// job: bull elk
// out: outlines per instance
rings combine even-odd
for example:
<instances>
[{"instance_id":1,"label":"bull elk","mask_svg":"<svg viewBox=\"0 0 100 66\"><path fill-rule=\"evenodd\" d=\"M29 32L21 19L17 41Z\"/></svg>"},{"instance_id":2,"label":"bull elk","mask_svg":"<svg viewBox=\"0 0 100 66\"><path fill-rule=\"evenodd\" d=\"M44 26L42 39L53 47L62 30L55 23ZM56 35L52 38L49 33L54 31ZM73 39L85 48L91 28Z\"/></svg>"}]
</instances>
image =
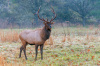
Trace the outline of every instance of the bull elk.
<instances>
[{"instance_id":1,"label":"bull elk","mask_svg":"<svg viewBox=\"0 0 100 66\"><path fill-rule=\"evenodd\" d=\"M28 44L31 45L35 45L35 51L36 55L35 56L35 61L37 58L38 50L38 46L40 46L41 58L42 61L43 59L43 46L46 40L49 39L51 31L51 25L55 22L51 22L56 18L56 15L53 8L52 8L51 12L52 11L54 15L54 17L52 17L52 18L49 22L48 19L46 21L44 18L40 18L39 16L39 13L40 7L37 13L39 19L43 21L45 22L43 22L44 26L43 28L39 28L34 30L26 30L22 31L19 35L19 37L22 43L22 47L21 45L20 50L19 59L21 56L22 50L23 50L25 57L26 61L27 60L26 51L26 47Z\"/></svg>"}]
</instances>

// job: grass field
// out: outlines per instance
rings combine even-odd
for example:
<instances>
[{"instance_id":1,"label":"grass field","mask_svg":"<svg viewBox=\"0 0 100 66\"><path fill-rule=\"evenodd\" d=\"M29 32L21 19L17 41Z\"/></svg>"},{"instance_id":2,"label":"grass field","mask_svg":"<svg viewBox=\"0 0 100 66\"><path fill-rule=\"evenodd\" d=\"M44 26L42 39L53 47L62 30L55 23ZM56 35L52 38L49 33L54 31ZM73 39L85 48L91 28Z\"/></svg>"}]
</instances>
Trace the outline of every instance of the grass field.
<instances>
[{"instance_id":1,"label":"grass field","mask_svg":"<svg viewBox=\"0 0 100 66\"><path fill-rule=\"evenodd\" d=\"M21 58L17 58L19 57L19 49L21 45L21 43L18 37L19 33L24 29L11 29L13 30L7 29L1 29L0 32L0 66L31 66L93 66L100 65L100 28L98 27L92 27L94 26L90 27L92 26L86 28L84 27L73 27L63 28L65 29L61 28L53 28L50 39L46 41L45 46L44 44L43 56L44 58L41 62L40 49L37 50L39 50L38 54L37 61L35 61L35 47L30 45L27 46L26 51L28 52L26 52L28 59L29 60L25 60L24 54L22 52L22 56ZM64 34L64 29L66 34L66 37Z\"/></svg>"}]
</instances>

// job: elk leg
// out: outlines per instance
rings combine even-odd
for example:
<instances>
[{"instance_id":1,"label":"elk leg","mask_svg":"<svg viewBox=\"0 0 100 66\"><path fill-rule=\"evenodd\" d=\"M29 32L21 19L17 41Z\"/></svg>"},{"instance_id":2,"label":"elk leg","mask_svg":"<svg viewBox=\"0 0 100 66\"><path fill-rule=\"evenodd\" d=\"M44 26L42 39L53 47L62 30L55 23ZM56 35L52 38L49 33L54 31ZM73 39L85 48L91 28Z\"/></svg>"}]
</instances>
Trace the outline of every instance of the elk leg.
<instances>
[{"instance_id":1,"label":"elk leg","mask_svg":"<svg viewBox=\"0 0 100 66\"><path fill-rule=\"evenodd\" d=\"M35 45L35 51L36 53L35 60L37 60L38 49L38 45Z\"/></svg>"},{"instance_id":2,"label":"elk leg","mask_svg":"<svg viewBox=\"0 0 100 66\"><path fill-rule=\"evenodd\" d=\"M26 51L26 49L23 49L25 57L26 61L27 60Z\"/></svg>"},{"instance_id":3,"label":"elk leg","mask_svg":"<svg viewBox=\"0 0 100 66\"><path fill-rule=\"evenodd\" d=\"M40 45L40 49L41 55L41 60L43 60L43 45L44 44Z\"/></svg>"},{"instance_id":4,"label":"elk leg","mask_svg":"<svg viewBox=\"0 0 100 66\"><path fill-rule=\"evenodd\" d=\"M25 47L23 49L25 57L26 61L27 60L26 51L26 45L22 46Z\"/></svg>"},{"instance_id":5,"label":"elk leg","mask_svg":"<svg viewBox=\"0 0 100 66\"><path fill-rule=\"evenodd\" d=\"M22 49L23 51L23 46L21 46L20 49L19 59L21 57Z\"/></svg>"}]
</instances>

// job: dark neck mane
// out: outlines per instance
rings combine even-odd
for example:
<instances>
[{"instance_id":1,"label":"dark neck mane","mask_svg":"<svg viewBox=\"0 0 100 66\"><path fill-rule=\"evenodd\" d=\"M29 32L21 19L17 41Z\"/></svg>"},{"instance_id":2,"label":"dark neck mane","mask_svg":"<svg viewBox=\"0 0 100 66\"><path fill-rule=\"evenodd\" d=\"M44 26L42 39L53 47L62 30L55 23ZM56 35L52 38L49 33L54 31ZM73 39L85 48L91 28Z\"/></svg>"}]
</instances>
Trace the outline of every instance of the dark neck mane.
<instances>
[{"instance_id":1,"label":"dark neck mane","mask_svg":"<svg viewBox=\"0 0 100 66\"><path fill-rule=\"evenodd\" d=\"M49 39L51 31L46 29L45 25L42 29L41 33L41 37L44 41L48 39Z\"/></svg>"}]
</instances>

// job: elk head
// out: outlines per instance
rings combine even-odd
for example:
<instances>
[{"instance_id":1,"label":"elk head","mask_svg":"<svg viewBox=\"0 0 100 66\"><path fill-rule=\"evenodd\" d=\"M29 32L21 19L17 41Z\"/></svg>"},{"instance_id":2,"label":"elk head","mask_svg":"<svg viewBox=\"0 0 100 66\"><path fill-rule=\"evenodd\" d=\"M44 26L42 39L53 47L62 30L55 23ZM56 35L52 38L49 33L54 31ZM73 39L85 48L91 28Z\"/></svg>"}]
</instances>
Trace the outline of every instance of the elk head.
<instances>
[{"instance_id":1,"label":"elk head","mask_svg":"<svg viewBox=\"0 0 100 66\"><path fill-rule=\"evenodd\" d=\"M44 18L40 18L39 15L40 6L39 9L37 13L39 19L45 22L42 23L45 25L47 31L48 29L50 32L52 27L50 26L55 23L51 21L53 21L56 17L56 14L55 13L53 8L53 6L51 10L55 16L55 17L52 17L52 18L49 22L48 19L46 21Z\"/></svg>"}]
</instances>

